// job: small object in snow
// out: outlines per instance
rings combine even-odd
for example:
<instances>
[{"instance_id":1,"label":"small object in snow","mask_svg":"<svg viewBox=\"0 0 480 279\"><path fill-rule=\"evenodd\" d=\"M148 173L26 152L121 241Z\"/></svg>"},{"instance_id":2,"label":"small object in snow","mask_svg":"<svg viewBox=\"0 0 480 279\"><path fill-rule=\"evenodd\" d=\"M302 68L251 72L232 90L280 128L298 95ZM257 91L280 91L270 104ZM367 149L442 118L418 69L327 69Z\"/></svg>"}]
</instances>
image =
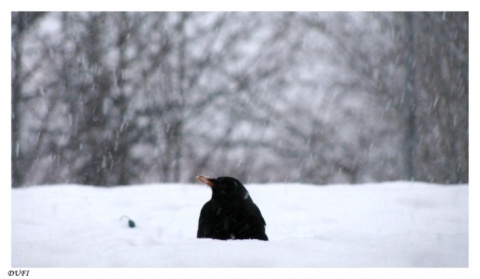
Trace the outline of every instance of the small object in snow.
<instances>
[{"instance_id":1,"label":"small object in snow","mask_svg":"<svg viewBox=\"0 0 480 279\"><path fill-rule=\"evenodd\" d=\"M266 223L259 209L254 203L243 184L236 179L231 177L224 177L210 178L203 176L197 176L196 179L212 188L212 198L201 209L197 234L197 238L208 238L224 240L233 239L249 239L268 240L265 230Z\"/></svg>"},{"instance_id":2,"label":"small object in snow","mask_svg":"<svg viewBox=\"0 0 480 279\"><path fill-rule=\"evenodd\" d=\"M134 221L132 220L127 216L122 216L121 219L125 218L124 217L128 219L128 225L130 228L134 228L136 226Z\"/></svg>"}]
</instances>

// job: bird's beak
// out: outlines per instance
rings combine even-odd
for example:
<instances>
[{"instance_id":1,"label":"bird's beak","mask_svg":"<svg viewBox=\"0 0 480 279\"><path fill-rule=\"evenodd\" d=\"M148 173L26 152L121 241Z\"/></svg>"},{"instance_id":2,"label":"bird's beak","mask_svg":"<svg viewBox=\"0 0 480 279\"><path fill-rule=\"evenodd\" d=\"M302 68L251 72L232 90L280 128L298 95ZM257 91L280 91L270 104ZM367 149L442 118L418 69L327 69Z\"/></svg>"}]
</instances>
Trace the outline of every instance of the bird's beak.
<instances>
[{"instance_id":1,"label":"bird's beak","mask_svg":"<svg viewBox=\"0 0 480 279\"><path fill-rule=\"evenodd\" d=\"M201 182L211 187L213 187L213 182L210 178L203 176L196 176L196 179Z\"/></svg>"}]
</instances>

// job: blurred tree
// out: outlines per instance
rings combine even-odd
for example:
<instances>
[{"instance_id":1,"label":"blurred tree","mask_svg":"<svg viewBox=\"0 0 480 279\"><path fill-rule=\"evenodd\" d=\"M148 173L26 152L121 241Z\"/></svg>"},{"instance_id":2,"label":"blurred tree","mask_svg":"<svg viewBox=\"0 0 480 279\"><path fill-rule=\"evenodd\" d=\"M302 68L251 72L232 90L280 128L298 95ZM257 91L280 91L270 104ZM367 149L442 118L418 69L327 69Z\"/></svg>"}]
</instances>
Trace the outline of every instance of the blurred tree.
<instances>
[{"instance_id":1,"label":"blurred tree","mask_svg":"<svg viewBox=\"0 0 480 279\"><path fill-rule=\"evenodd\" d=\"M415 93L416 85L416 79L417 73L416 69L415 46L416 34L415 17L412 12L407 12L405 15L405 26L404 30L406 35L405 44L406 59L405 60L405 88L402 96L403 110L406 127L404 156L405 158L405 178L409 180L415 180L416 176L415 171L415 150L418 144L417 141L417 129L416 110L417 102Z\"/></svg>"},{"instance_id":2,"label":"blurred tree","mask_svg":"<svg viewBox=\"0 0 480 279\"><path fill-rule=\"evenodd\" d=\"M75 183L107 186L138 183L191 181L196 174L231 175L245 181L295 181L319 184L346 182L351 183L404 179L412 179L444 183L468 183L468 13L122 13L49 13L44 16L25 13L12 13L12 185L60 183Z\"/></svg>"},{"instance_id":3,"label":"blurred tree","mask_svg":"<svg viewBox=\"0 0 480 279\"><path fill-rule=\"evenodd\" d=\"M418 100L416 106L418 122L418 143L416 155L418 174L414 177L418 180L446 183L468 183L468 25L468 13L463 12L449 12L447 13L415 13L417 35L415 45L414 61L416 61L417 72L415 89Z\"/></svg>"},{"instance_id":4,"label":"blurred tree","mask_svg":"<svg viewBox=\"0 0 480 279\"><path fill-rule=\"evenodd\" d=\"M397 132L402 129L402 123L391 96L397 96L402 87L399 84L402 74L399 70L398 50L394 42L391 14L357 13L329 14L325 16L313 13L299 14L300 19L312 32L318 43L310 43L311 52L322 53L322 59L330 65L326 70L321 69L320 75L324 75L325 96L330 96L332 110L336 112L326 121L330 125L334 125L333 134L327 133L327 138L332 138L332 142L320 142L319 147L327 150L328 162L331 175L337 172L343 173L352 182L375 180L391 180L402 179L402 165L401 135Z\"/></svg>"},{"instance_id":5,"label":"blurred tree","mask_svg":"<svg viewBox=\"0 0 480 279\"><path fill-rule=\"evenodd\" d=\"M11 135L12 157L12 186L17 187L24 184L25 173L29 171L32 162L32 158L28 158L27 152L24 151L20 140L22 129L22 119L21 106L24 96L23 88L22 84L32 76L32 72L36 67L29 69L25 69L23 65L23 41L26 34L44 14L43 12L12 12L11 16L12 30L12 130Z\"/></svg>"},{"instance_id":6,"label":"blurred tree","mask_svg":"<svg viewBox=\"0 0 480 279\"><path fill-rule=\"evenodd\" d=\"M377 120L371 123L367 142L384 142L380 158L374 156L375 164L368 160L369 156L356 160L364 166L370 165L366 171L377 180L394 179L419 180L444 183L468 183L468 13L362 13L360 14L341 14L332 18L319 17L315 14L301 14L302 20L315 31L327 37L333 46L328 52L337 54L327 56L343 75L335 78L331 81L332 86L344 94L354 89L358 94L363 92L374 96L376 105L385 124ZM357 158L361 153L358 148L353 148Z\"/></svg>"}]
</instances>

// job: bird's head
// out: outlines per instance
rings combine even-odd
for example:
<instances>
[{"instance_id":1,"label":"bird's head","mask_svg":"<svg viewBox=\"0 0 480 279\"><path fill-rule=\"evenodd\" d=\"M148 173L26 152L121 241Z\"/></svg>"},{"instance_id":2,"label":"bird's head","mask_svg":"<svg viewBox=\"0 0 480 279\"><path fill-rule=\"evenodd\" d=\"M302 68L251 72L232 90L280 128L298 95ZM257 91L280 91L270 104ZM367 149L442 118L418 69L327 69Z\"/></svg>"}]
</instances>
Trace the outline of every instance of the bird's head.
<instances>
[{"instance_id":1,"label":"bird's head","mask_svg":"<svg viewBox=\"0 0 480 279\"><path fill-rule=\"evenodd\" d=\"M230 177L223 177L211 178L204 176L197 176L196 179L205 184L209 186L212 190L212 199L221 202L240 202L244 200L250 199L250 197L247 190L241 182L234 178Z\"/></svg>"}]
</instances>

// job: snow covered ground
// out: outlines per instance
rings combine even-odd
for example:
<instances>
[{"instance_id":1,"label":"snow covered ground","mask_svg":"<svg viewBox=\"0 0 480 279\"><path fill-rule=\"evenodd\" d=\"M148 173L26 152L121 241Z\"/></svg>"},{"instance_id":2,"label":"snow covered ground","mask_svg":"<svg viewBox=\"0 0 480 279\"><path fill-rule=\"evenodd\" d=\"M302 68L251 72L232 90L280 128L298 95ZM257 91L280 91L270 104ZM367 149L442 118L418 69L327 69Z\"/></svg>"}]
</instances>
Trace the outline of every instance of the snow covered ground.
<instances>
[{"instance_id":1,"label":"snow covered ground","mask_svg":"<svg viewBox=\"0 0 480 279\"><path fill-rule=\"evenodd\" d=\"M210 199L211 191L207 186L199 184L168 184L107 188L68 185L33 187L12 190L12 268L47 267L468 267L468 186L443 186L423 183L393 182L352 186L335 185L322 187L310 185L286 184L246 185L255 203L259 206L267 223L266 231L271 241L242 240L224 241L195 238L201 206ZM135 228L129 228L126 219L120 219L125 214L137 223Z\"/></svg>"}]
</instances>

